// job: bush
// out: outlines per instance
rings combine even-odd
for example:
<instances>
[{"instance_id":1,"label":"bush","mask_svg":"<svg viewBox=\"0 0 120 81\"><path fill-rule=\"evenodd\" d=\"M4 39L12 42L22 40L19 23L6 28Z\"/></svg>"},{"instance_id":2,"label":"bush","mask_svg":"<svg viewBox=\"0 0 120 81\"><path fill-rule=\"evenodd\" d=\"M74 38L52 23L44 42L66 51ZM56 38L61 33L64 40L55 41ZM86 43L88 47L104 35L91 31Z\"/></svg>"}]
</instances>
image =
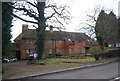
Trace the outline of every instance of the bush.
<instances>
[{"instance_id":1,"label":"bush","mask_svg":"<svg viewBox=\"0 0 120 81\"><path fill-rule=\"evenodd\" d=\"M80 53L72 53L74 54L69 54L70 57L79 57L80 55Z\"/></svg>"},{"instance_id":2,"label":"bush","mask_svg":"<svg viewBox=\"0 0 120 81\"><path fill-rule=\"evenodd\" d=\"M103 58L101 59L105 58L107 59L108 58L120 57L120 50L110 50L108 51L103 52L99 53L96 53L94 56L96 60L100 60L98 59Z\"/></svg>"},{"instance_id":3,"label":"bush","mask_svg":"<svg viewBox=\"0 0 120 81\"><path fill-rule=\"evenodd\" d=\"M57 56L62 56L62 54L60 52L55 55Z\"/></svg>"},{"instance_id":4,"label":"bush","mask_svg":"<svg viewBox=\"0 0 120 81\"><path fill-rule=\"evenodd\" d=\"M90 48L88 52L93 56L97 53L103 52L102 51L102 49L100 48Z\"/></svg>"}]
</instances>

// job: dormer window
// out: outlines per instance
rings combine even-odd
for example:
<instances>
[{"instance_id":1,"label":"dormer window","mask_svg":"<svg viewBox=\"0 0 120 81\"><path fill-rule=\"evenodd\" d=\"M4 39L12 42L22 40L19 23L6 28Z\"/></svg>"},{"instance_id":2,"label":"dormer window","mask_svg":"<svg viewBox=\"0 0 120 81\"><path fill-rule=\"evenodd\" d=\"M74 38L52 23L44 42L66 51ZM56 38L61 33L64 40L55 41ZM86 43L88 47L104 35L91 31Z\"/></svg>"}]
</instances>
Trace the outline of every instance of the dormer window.
<instances>
[{"instance_id":1,"label":"dormer window","mask_svg":"<svg viewBox=\"0 0 120 81\"><path fill-rule=\"evenodd\" d=\"M75 43L75 41L71 41L74 43Z\"/></svg>"},{"instance_id":2,"label":"dormer window","mask_svg":"<svg viewBox=\"0 0 120 81\"><path fill-rule=\"evenodd\" d=\"M71 39L68 39L68 41L71 41Z\"/></svg>"},{"instance_id":3,"label":"dormer window","mask_svg":"<svg viewBox=\"0 0 120 81\"><path fill-rule=\"evenodd\" d=\"M88 38L87 41L87 42L91 42Z\"/></svg>"}]
</instances>

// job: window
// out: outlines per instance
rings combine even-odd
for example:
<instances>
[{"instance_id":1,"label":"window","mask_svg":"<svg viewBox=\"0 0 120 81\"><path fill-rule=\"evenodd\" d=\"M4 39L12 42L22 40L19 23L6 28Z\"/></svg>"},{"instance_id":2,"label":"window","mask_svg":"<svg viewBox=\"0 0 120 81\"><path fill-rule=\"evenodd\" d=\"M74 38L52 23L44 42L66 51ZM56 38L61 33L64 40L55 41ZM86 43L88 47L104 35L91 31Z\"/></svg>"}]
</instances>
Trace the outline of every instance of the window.
<instances>
[{"instance_id":1,"label":"window","mask_svg":"<svg viewBox=\"0 0 120 81\"><path fill-rule=\"evenodd\" d=\"M59 43L62 44L62 40L59 40Z\"/></svg>"},{"instance_id":2,"label":"window","mask_svg":"<svg viewBox=\"0 0 120 81\"><path fill-rule=\"evenodd\" d=\"M71 53L74 53L74 48L71 48Z\"/></svg>"},{"instance_id":3,"label":"window","mask_svg":"<svg viewBox=\"0 0 120 81\"><path fill-rule=\"evenodd\" d=\"M60 53L61 55L62 53L62 48L59 49Z\"/></svg>"},{"instance_id":4,"label":"window","mask_svg":"<svg viewBox=\"0 0 120 81\"><path fill-rule=\"evenodd\" d=\"M81 53L82 53L82 48L78 48L78 52Z\"/></svg>"},{"instance_id":5,"label":"window","mask_svg":"<svg viewBox=\"0 0 120 81\"><path fill-rule=\"evenodd\" d=\"M82 43L82 41L80 40L78 40L78 43Z\"/></svg>"},{"instance_id":6,"label":"window","mask_svg":"<svg viewBox=\"0 0 120 81\"><path fill-rule=\"evenodd\" d=\"M27 51L26 49L26 53L30 53L34 51L32 49L28 49Z\"/></svg>"},{"instance_id":7,"label":"window","mask_svg":"<svg viewBox=\"0 0 120 81\"><path fill-rule=\"evenodd\" d=\"M49 54L52 54L52 49L49 49Z\"/></svg>"},{"instance_id":8,"label":"window","mask_svg":"<svg viewBox=\"0 0 120 81\"><path fill-rule=\"evenodd\" d=\"M25 42L29 43L32 43L32 40L28 40Z\"/></svg>"},{"instance_id":9,"label":"window","mask_svg":"<svg viewBox=\"0 0 120 81\"><path fill-rule=\"evenodd\" d=\"M90 42L89 38L88 40L87 38L87 42Z\"/></svg>"},{"instance_id":10,"label":"window","mask_svg":"<svg viewBox=\"0 0 120 81\"><path fill-rule=\"evenodd\" d=\"M51 44L52 42L52 40L49 40L48 43Z\"/></svg>"}]
</instances>

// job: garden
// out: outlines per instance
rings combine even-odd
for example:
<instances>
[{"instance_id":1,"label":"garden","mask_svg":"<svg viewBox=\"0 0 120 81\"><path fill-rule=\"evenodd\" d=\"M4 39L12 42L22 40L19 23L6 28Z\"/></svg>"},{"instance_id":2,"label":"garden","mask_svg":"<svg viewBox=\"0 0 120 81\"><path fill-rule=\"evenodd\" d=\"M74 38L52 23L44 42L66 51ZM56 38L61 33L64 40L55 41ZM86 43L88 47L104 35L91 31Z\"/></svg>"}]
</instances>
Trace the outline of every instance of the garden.
<instances>
[{"instance_id":1,"label":"garden","mask_svg":"<svg viewBox=\"0 0 120 81\"><path fill-rule=\"evenodd\" d=\"M87 62L91 62L95 61L95 58L93 57L86 57L81 59L71 58L49 58L38 60L33 60L28 63L32 64L46 64L59 63L80 63Z\"/></svg>"},{"instance_id":2,"label":"garden","mask_svg":"<svg viewBox=\"0 0 120 81\"><path fill-rule=\"evenodd\" d=\"M117 51L119 50L112 50L104 51L99 48L93 48L88 51L88 55L82 54L81 55L75 54L71 56L72 55L68 56L63 56L48 58L46 58L38 60L36 59L29 62L28 64L38 64L42 65L56 63L92 63L97 61L98 60L103 60L101 61L106 60L107 60L111 58L116 58L117 57L119 52Z\"/></svg>"}]
</instances>

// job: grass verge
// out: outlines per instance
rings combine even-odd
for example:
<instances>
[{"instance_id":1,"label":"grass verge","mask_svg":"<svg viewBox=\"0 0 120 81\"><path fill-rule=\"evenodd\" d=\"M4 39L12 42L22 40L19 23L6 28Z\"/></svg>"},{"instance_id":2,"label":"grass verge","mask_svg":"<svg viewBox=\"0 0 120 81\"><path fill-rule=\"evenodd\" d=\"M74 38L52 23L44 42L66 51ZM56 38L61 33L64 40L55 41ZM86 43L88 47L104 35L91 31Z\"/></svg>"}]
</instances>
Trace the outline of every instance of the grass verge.
<instances>
[{"instance_id":1,"label":"grass verge","mask_svg":"<svg viewBox=\"0 0 120 81\"><path fill-rule=\"evenodd\" d=\"M33 60L28 63L31 64L36 64L34 63L38 64L42 64L47 63L45 64L58 63L64 62L67 63L79 63L88 62L92 62L96 60L92 57L88 57L84 59L79 59L65 58L50 58L38 60Z\"/></svg>"}]
</instances>

